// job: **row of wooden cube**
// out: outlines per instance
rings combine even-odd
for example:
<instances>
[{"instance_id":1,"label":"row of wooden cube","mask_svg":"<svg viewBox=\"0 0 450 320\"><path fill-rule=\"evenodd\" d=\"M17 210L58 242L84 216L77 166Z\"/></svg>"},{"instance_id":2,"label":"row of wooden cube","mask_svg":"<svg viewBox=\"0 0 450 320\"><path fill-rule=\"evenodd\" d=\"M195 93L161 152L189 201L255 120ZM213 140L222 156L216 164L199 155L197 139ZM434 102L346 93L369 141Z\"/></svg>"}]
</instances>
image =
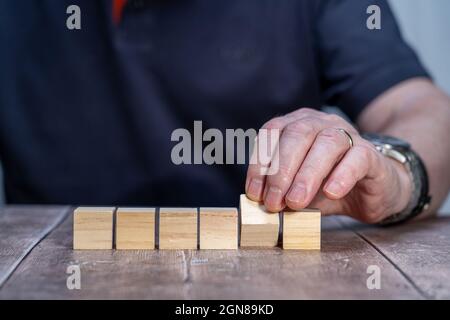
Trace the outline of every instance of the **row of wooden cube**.
<instances>
[{"instance_id":1,"label":"row of wooden cube","mask_svg":"<svg viewBox=\"0 0 450 320\"><path fill-rule=\"evenodd\" d=\"M156 210L152 208L117 208L79 207L74 212L74 234L73 243L74 249L113 249L113 217L116 213L115 240L116 249L155 249ZM199 249L238 249L238 213L236 208L200 208L198 217L197 208L159 208L159 249L197 249L197 236L199 232ZM242 194L240 201L241 214L240 229L240 246L244 248L253 247L274 247L278 245L280 229L280 219L278 214L267 213L262 205L248 199ZM283 233L282 241L284 249L320 249L320 211L314 210L304 210L297 212L283 212Z\"/></svg>"}]
</instances>

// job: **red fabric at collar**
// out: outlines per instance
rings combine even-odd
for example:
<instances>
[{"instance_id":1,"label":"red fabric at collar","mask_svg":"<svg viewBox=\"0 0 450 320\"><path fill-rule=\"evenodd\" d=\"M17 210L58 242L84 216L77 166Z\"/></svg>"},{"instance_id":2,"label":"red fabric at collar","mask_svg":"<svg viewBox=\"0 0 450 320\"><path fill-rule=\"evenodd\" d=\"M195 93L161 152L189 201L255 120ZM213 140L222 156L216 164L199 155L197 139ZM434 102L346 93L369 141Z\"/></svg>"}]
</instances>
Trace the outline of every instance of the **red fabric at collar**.
<instances>
[{"instance_id":1,"label":"red fabric at collar","mask_svg":"<svg viewBox=\"0 0 450 320\"><path fill-rule=\"evenodd\" d=\"M119 24L122 16L123 9L127 1L128 0L113 0L113 9L112 13L113 17L113 20L115 24Z\"/></svg>"}]
</instances>

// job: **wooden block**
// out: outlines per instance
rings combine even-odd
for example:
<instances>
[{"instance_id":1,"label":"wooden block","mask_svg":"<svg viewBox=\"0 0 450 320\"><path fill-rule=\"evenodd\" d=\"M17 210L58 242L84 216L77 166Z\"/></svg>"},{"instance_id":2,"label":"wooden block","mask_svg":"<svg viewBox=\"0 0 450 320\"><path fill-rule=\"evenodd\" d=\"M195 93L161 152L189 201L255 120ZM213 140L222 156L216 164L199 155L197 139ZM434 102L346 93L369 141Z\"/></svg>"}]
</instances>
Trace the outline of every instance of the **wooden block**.
<instances>
[{"instance_id":1,"label":"wooden block","mask_svg":"<svg viewBox=\"0 0 450 320\"><path fill-rule=\"evenodd\" d=\"M236 208L200 208L200 249L237 249L238 245L238 235L237 231L238 227L238 213Z\"/></svg>"},{"instance_id":2,"label":"wooden block","mask_svg":"<svg viewBox=\"0 0 450 320\"><path fill-rule=\"evenodd\" d=\"M155 249L155 208L118 208L116 214L116 249Z\"/></svg>"},{"instance_id":3,"label":"wooden block","mask_svg":"<svg viewBox=\"0 0 450 320\"><path fill-rule=\"evenodd\" d=\"M265 210L264 206L256 202L249 200L244 193L240 198L241 220L241 236L240 247L275 247L278 245L279 229L279 214L269 213Z\"/></svg>"},{"instance_id":4,"label":"wooden block","mask_svg":"<svg viewBox=\"0 0 450 320\"><path fill-rule=\"evenodd\" d=\"M302 209L304 210L293 212L284 211L283 222L283 249L319 250L321 247L321 211L314 209Z\"/></svg>"},{"instance_id":5,"label":"wooden block","mask_svg":"<svg viewBox=\"0 0 450 320\"><path fill-rule=\"evenodd\" d=\"M79 207L74 212L73 237L73 248L85 250L94 249L113 249L113 216L115 208L113 207Z\"/></svg>"},{"instance_id":6,"label":"wooden block","mask_svg":"<svg viewBox=\"0 0 450 320\"><path fill-rule=\"evenodd\" d=\"M197 249L197 208L160 208L159 237L159 249Z\"/></svg>"}]
</instances>

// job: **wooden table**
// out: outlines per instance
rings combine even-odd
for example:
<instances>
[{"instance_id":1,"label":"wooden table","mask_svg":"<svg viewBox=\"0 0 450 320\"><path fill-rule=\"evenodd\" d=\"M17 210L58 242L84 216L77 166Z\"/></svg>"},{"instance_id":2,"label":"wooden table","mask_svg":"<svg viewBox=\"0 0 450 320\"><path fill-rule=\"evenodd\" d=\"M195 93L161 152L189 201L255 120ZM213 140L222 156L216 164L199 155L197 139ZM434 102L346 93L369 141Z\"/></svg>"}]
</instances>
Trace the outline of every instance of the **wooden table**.
<instances>
[{"instance_id":1,"label":"wooden table","mask_svg":"<svg viewBox=\"0 0 450 320\"><path fill-rule=\"evenodd\" d=\"M450 298L450 218L442 218L390 228L379 228L364 226L342 217L323 218L322 252L284 251L280 249L265 250L209 251L112 251L72 251L72 217L70 207L11 206L0 209L0 299L84 299L97 298L114 299L118 298L173 299L330 299L423 299ZM67 269L71 265L79 265L81 274L81 290L69 290L66 285ZM368 290L366 283L368 277L367 268L372 265L379 266L381 274L381 289Z\"/></svg>"}]
</instances>

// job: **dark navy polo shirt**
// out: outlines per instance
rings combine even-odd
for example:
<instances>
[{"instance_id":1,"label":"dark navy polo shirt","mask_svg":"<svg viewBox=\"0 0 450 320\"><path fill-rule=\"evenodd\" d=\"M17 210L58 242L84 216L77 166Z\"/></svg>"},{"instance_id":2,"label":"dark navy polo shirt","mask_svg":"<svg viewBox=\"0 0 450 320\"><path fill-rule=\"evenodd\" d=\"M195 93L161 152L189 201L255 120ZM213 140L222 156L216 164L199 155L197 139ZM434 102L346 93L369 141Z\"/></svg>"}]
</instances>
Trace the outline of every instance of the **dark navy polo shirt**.
<instances>
[{"instance_id":1,"label":"dark navy polo shirt","mask_svg":"<svg viewBox=\"0 0 450 320\"><path fill-rule=\"evenodd\" d=\"M207 0L127 1L120 24L112 23L112 1L74 0L10 0L0 2L0 157L4 170L6 200L10 203L56 203L110 205L235 206L244 187L246 165L175 165L170 161L171 149L176 143L169 140L175 128L193 129L193 120L203 120L203 129L212 128L258 128L270 118L304 107L320 108L324 104L338 105L354 120L367 104L388 88L408 78L427 75L415 55L403 41L386 1L369 0ZM366 27L367 7L377 3L381 8L382 30L370 30ZM68 30L66 8L73 3L81 8L81 30Z\"/></svg>"}]
</instances>

